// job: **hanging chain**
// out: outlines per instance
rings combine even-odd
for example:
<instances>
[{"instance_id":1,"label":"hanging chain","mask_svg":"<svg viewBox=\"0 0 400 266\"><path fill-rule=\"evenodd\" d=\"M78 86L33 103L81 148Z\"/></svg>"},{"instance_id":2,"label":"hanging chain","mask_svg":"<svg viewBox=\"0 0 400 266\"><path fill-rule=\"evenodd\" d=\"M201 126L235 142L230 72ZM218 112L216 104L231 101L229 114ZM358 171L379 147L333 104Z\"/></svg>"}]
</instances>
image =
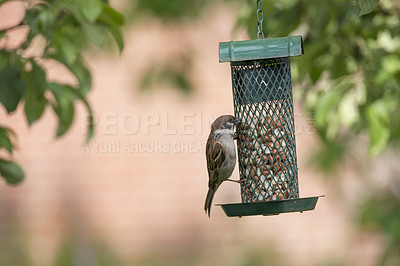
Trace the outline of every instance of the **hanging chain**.
<instances>
[{"instance_id":1,"label":"hanging chain","mask_svg":"<svg viewBox=\"0 0 400 266\"><path fill-rule=\"evenodd\" d=\"M263 39L264 37L263 28L262 30L263 17L262 4L262 0L257 0L257 26L258 30L257 35L257 39Z\"/></svg>"}]
</instances>

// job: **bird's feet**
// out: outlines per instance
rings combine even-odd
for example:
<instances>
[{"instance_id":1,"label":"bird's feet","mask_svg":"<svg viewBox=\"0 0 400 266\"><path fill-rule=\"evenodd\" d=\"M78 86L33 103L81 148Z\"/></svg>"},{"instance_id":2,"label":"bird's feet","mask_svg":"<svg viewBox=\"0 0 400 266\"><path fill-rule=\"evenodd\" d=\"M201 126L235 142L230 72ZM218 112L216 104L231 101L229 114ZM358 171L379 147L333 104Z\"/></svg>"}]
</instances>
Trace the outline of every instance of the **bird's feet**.
<instances>
[{"instance_id":1,"label":"bird's feet","mask_svg":"<svg viewBox=\"0 0 400 266\"><path fill-rule=\"evenodd\" d=\"M235 182L236 183L240 184L245 181L247 180L245 179L235 180L231 179L227 179L227 181Z\"/></svg>"},{"instance_id":2,"label":"bird's feet","mask_svg":"<svg viewBox=\"0 0 400 266\"><path fill-rule=\"evenodd\" d=\"M238 139L238 135L236 131L233 135L233 139L236 140Z\"/></svg>"}]
</instances>

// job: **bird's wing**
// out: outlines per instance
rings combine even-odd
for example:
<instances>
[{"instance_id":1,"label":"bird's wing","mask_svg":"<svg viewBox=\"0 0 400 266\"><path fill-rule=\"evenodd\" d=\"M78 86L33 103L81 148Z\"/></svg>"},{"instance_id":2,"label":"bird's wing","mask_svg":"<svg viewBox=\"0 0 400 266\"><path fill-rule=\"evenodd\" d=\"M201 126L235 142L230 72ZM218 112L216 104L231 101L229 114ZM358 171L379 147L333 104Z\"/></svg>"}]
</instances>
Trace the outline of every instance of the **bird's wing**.
<instances>
[{"instance_id":1,"label":"bird's wing","mask_svg":"<svg viewBox=\"0 0 400 266\"><path fill-rule=\"evenodd\" d=\"M214 183L217 182L218 178L218 171L216 170L220 169L221 164L225 161L226 155L225 156L226 152L225 149L221 143L214 138L208 138L206 150L207 158L207 162L209 177L209 186Z\"/></svg>"}]
</instances>

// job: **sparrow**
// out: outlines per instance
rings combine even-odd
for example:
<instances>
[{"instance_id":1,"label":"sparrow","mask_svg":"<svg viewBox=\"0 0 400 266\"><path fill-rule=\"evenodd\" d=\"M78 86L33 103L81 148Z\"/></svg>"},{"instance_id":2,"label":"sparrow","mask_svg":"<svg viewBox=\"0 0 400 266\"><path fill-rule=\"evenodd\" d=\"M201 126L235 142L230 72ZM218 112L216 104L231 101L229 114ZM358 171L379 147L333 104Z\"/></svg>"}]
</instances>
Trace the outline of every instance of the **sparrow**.
<instances>
[{"instance_id":1,"label":"sparrow","mask_svg":"<svg viewBox=\"0 0 400 266\"><path fill-rule=\"evenodd\" d=\"M236 153L234 141L234 128L240 121L240 120L231 115L224 115L217 118L211 125L211 131L208 138L206 146L206 156L209 179L208 187L209 187L204 206L205 213L210 217L211 207L214 195L216 191L223 181L230 180L228 181L239 182L239 181L229 179L235 167L236 161Z\"/></svg>"}]
</instances>

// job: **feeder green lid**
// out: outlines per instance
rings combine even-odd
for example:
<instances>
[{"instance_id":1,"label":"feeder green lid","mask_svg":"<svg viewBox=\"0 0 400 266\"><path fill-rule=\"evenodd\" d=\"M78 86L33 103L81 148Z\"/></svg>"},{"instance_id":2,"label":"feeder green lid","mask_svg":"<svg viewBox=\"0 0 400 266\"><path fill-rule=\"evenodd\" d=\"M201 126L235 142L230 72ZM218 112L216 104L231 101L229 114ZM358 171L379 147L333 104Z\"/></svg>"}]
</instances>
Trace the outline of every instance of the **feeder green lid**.
<instances>
[{"instance_id":1,"label":"feeder green lid","mask_svg":"<svg viewBox=\"0 0 400 266\"><path fill-rule=\"evenodd\" d=\"M263 59L294 56L299 56L304 54L302 36L288 36L290 37L274 38L262 39L243 41L237 41L223 42L219 43L219 62L224 62L241 61Z\"/></svg>"}]
</instances>

